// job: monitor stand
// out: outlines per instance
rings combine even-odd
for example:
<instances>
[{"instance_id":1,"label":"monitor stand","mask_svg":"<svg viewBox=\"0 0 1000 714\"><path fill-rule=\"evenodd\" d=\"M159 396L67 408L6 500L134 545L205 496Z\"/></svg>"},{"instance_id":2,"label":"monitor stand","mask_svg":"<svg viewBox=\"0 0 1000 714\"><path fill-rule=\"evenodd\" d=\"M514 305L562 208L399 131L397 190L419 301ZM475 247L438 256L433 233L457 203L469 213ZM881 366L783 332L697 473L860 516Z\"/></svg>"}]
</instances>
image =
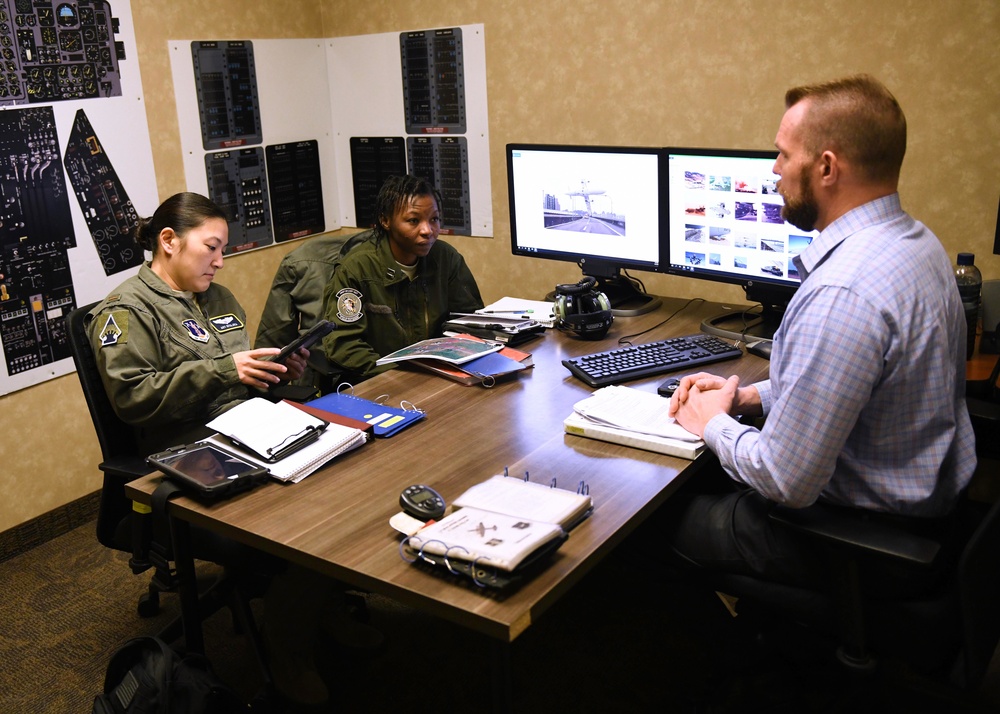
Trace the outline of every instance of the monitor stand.
<instances>
[{"instance_id":1,"label":"monitor stand","mask_svg":"<svg viewBox=\"0 0 1000 714\"><path fill-rule=\"evenodd\" d=\"M737 341L750 342L761 340L772 340L780 324L783 313L772 308L766 308L761 312L749 307L749 309L736 309L707 318L701 322L701 331L710 334Z\"/></svg>"},{"instance_id":2,"label":"monitor stand","mask_svg":"<svg viewBox=\"0 0 1000 714\"><path fill-rule=\"evenodd\" d=\"M609 278L598 278L597 288L607 296L611 304L613 317L629 317L641 315L657 309L662 303L659 297L646 294L637 289L634 283L626 277L619 275Z\"/></svg>"}]
</instances>

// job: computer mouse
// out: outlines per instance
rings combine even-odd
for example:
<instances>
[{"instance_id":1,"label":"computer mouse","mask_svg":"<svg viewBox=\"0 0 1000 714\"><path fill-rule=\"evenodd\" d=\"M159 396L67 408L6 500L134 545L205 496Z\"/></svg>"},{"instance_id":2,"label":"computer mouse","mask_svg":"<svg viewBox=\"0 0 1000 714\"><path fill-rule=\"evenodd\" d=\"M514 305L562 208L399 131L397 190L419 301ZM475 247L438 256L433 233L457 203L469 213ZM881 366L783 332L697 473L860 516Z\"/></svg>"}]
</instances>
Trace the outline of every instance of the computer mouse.
<instances>
[{"instance_id":1,"label":"computer mouse","mask_svg":"<svg viewBox=\"0 0 1000 714\"><path fill-rule=\"evenodd\" d=\"M680 385L680 378L669 378L659 385L656 392L661 396L670 398Z\"/></svg>"},{"instance_id":2,"label":"computer mouse","mask_svg":"<svg viewBox=\"0 0 1000 714\"><path fill-rule=\"evenodd\" d=\"M746 349L748 353L767 359L770 359L772 347L772 340L761 340L747 344Z\"/></svg>"}]
</instances>

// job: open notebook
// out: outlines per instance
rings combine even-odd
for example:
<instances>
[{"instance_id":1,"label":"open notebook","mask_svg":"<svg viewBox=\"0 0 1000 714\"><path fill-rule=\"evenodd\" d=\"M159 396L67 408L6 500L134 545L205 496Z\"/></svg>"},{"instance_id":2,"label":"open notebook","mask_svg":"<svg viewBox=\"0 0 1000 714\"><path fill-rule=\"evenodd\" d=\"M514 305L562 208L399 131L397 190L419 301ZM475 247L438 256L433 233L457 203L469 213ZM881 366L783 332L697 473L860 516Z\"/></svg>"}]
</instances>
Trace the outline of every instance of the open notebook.
<instances>
[{"instance_id":1,"label":"open notebook","mask_svg":"<svg viewBox=\"0 0 1000 714\"><path fill-rule=\"evenodd\" d=\"M329 423L283 402L273 403L257 397L241 404L206 424L220 433L204 440L267 469L272 477L282 481L298 482L335 457L366 443L368 435L364 430L336 423Z\"/></svg>"},{"instance_id":2,"label":"open notebook","mask_svg":"<svg viewBox=\"0 0 1000 714\"><path fill-rule=\"evenodd\" d=\"M450 514L421 528L410 535L408 544L414 551L445 556L451 561L464 561L494 567L507 572L516 571L520 565L554 541L564 540L567 532L591 513L594 504L588 494L574 492L501 475L497 475L470 488L455 500Z\"/></svg>"}]
</instances>

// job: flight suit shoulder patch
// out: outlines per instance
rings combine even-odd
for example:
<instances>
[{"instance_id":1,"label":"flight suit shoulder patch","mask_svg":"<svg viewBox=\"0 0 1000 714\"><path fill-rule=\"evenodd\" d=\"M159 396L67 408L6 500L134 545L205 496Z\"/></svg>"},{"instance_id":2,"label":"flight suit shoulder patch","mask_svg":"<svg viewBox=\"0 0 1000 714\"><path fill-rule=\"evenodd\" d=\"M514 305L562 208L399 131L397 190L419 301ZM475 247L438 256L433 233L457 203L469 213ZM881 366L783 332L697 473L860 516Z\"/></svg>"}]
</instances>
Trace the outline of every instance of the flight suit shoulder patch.
<instances>
[{"instance_id":1,"label":"flight suit shoulder patch","mask_svg":"<svg viewBox=\"0 0 1000 714\"><path fill-rule=\"evenodd\" d=\"M102 348L117 344L126 344L128 340L128 322L129 314L127 310L117 310L109 313L99 334Z\"/></svg>"},{"instance_id":2,"label":"flight suit shoulder patch","mask_svg":"<svg viewBox=\"0 0 1000 714\"><path fill-rule=\"evenodd\" d=\"M362 310L362 296L360 292L353 288L344 288L336 293L337 307L337 316L343 323L352 323L360 320L363 315Z\"/></svg>"}]
</instances>

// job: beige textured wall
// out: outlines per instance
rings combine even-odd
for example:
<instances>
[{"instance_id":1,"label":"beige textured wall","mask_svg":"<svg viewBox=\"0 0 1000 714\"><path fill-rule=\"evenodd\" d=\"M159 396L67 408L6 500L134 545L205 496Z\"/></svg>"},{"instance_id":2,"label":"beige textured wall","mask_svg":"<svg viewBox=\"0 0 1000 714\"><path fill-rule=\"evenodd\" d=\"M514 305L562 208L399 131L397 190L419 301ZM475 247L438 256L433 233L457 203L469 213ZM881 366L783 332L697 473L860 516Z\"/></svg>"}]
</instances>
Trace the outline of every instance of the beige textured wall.
<instances>
[{"instance_id":1,"label":"beige textured wall","mask_svg":"<svg viewBox=\"0 0 1000 714\"><path fill-rule=\"evenodd\" d=\"M133 8L160 197L185 189L166 43L178 38L225 39L344 36L481 23L485 25L495 238L450 238L468 258L488 301L510 292L533 297L580 275L573 264L515 259L510 255L504 145L509 142L591 143L766 148L772 145L786 87L861 71L877 74L895 92L908 116L910 136L901 189L904 207L936 231L950 253L973 250L986 278L1000 278L1000 256L991 256L1000 181L1000 68L995 47L1000 36L1000 4L994 0L958 0L948 3L912 0L873 4L868 0L771 0L767 1L631 0L516 0L326 0L247 4L233 0L214 4L177 0L171 4L134 1ZM5 497L0 504L0 531L98 488L97 446L74 374L0 399L6 427L0 449ZM220 281L234 289L255 323L274 268L289 245L230 258ZM739 301L739 289L636 272L653 293Z\"/></svg>"},{"instance_id":2,"label":"beige textured wall","mask_svg":"<svg viewBox=\"0 0 1000 714\"><path fill-rule=\"evenodd\" d=\"M790 86L863 71L880 77L899 98L909 121L909 146L901 187L904 207L935 230L950 253L971 249L986 277L1000 278L1000 256L991 256L1000 181L1000 64L996 48L1000 33L1000 4L993 0L961 0L950 3L909 0L875 3L864 0L783 0L727 2L692 0L575 0L569 3L550 0L369 1L323 0L324 28L329 37L478 23L485 25L495 240L454 239L473 267L488 301L515 287L519 293L540 295L557 283L578 279L579 271L572 264L528 260L510 256L504 144L512 142L590 143L770 148L783 110L783 92ZM739 288L635 272L652 293L740 300Z\"/></svg>"}]
</instances>

